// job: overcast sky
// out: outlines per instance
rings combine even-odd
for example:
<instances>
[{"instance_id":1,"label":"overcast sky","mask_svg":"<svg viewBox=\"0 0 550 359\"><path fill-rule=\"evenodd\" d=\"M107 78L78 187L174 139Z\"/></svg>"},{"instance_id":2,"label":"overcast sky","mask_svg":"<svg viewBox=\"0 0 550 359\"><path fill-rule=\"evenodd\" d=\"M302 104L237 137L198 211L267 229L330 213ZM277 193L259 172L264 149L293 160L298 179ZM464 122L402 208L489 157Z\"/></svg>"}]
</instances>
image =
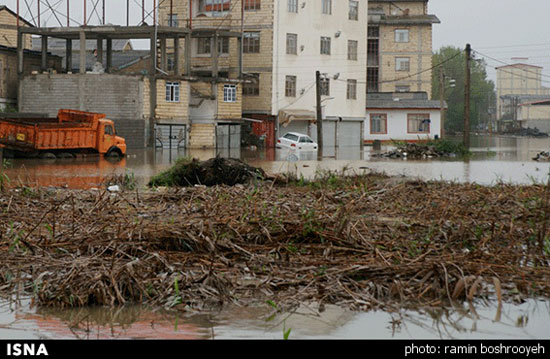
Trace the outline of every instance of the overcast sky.
<instances>
[{"instance_id":1,"label":"overcast sky","mask_svg":"<svg viewBox=\"0 0 550 359\"><path fill-rule=\"evenodd\" d=\"M433 47L434 51L445 45L451 45L462 48L468 43L480 53L475 57L487 59L488 69L490 77L494 79L495 67L516 62L524 62L545 67L543 81L545 86L550 87L550 0L429 0L429 12L439 17L441 24L434 25L433 32ZM513 57L528 57L530 60L512 60Z\"/></svg>"},{"instance_id":2,"label":"overcast sky","mask_svg":"<svg viewBox=\"0 0 550 359\"><path fill-rule=\"evenodd\" d=\"M433 26L433 47L434 51L445 45L451 45L462 48L469 42L478 53L477 57L485 57L489 66L488 70L490 77L494 77L494 67L518 61L511 59L515 57L529 57L526 62L544 67L545 80L549 80L545 85L550 87L550 0L429 0L429 12L439 17L442 23ZM107 0L107 22L126 24L126 0ZM82 23L83 14L82 7L83 0L70 0L72 12L71 17ZM141 19L140 0L130 0L132 25L136 25ZM47 0L52 5L64 14L67 0ZM98 14L93 12L93 4L98 0L87 0L88 16L92 15L92 22L97 23ZM42 15L42 22L48 20L48 26L56 26L57 22L50 12ZM24 0L20 0L20 11L22 15L31 20ZM15 11L16 0L0 0L0 4L5 4ZM35 13L37 0L26 0ZM152 8L153 0L145 0L148 13ZM345 0L334 0L337 3ZM42 0L43 4L47 4L46 0ZM42 12L46 7L42 4ZM63 24L67 21L62 19Z\"/></svg>"}]
</instances>

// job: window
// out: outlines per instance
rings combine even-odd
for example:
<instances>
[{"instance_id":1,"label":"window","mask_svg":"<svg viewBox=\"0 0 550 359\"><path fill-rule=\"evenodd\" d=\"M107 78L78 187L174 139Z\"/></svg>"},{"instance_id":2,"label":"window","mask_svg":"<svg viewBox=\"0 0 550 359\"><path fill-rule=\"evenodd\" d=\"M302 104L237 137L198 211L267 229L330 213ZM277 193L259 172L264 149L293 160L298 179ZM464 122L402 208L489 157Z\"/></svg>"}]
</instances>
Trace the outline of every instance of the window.
<instances>
[{"instance_id":1,"label":"window","mask_svg":"<svg viewBox=\"0 0 550 359\"><path fill-rule=\"evenodd\" d=\"M219 37L218 40L218 54L228 54L229 52L229 38L227 37Z\"/></svg>"},{"instance_id":2,"label":"window","mask_svg":"<svg viewBox=\"0 0 550 359\"><path fill-rule=\"evenodd\" d=\"M370 133L373 134L387 134L387 114L370 114Z\"/></svg>"},{"instance_id":3,"label":"window","mask_svg":"<svg viewBox=\"0 0 550 359\"><path fill-rule=\"evenodd\" d=\"M399 71L409 71L410 69L410 59L408 58L403 58L397 57L396 60L396 70Z\"/></svg>"},{"instance_id":4,"label":"window","mask_svg":"<svg viewBox=\"0 0 550 359\"><path fill-rule=\"evenodd\" d=\"M178 82L166 82L166 101L169 102L179 102L180 100L180 83Z\"/></svg>"},{"instance_id":5,"label":"window","mask_svg":"<svg viewBox=\"0 0 550 359\"><path fill-rule=\"evenodd\" d=\"M210 12L214 16L221 16L225 12L230 11L231 0L199 0L199 13Z\"/></svg>"},{"instance_id":6,"label":"window","mask_svg":"<svg viewBox=\"0 0 550 359\"><path fill-rule=\"evenodd\" d=\"M357 98L357 80L348 79L347 82L347 99L350 100L356 100Z\"/></svg>"},{"instance_id":7,"label":"window","mask_svg":"<svg viewBox=\"0 0 550 359\"><path fill-rule=\"evenodd\" d=\"M299 136L296 135L291 133L288 133L284 135L283 138L296 142L299 140Z\"/></svg>"},{"instance_id":8,"label":"window","mask_svg":"<svg viewBox=\"0 0 550 359\"><path fill-rule=\"evenodd\" d=\"M348 40L348 60L355 60L355 62L358 58L358 41L352 40Z\"/></svg>"},{"instance_id":9,"label":"window","mask_svg":"<svg viewBox=\"0 0 550 359\"><path fill-rule=\"evenodd\" d=\"M378 92L379 88L379 69L377 68L368 68L367 71L367 92L371 93L372 92Z\"/></svg>"},{"instance_id":10,"label":"window","mask_svg":"<svg viewBox=\"0 0 550 359\"><path fill-rule=\"evenodd\" d=\"M167 71L174 71L175 69L174 55L173 53L171 54L167 54Z\"/></svg>"},{"instance_id":11,"label":"window","mask_svg":"<svg viewBox=\"0 0 550 359\"><path fill-rule=\"evenodd\" d=\"M408 133L430 133L430 118L429 114L408 114Z\"/></svg>"},{"instance_id":12,"label":"window","mask_svg":"<svg viewBox=\"0 0 550 359\"><path fill-rule=\"evenodd\" d=\"M377 26L368 26L368 38L379 38L379 27Z\"/></svg>"},{"instance_id":13,"label":"window","mask_svg":"<svg viewBox=\"0 0 550 359\"><path fill-rule=\"evenodd\" d=\"M260 32L245 32L243 36L243 52L246 53L259 53L260 51Z\"/></svg>"},{"instance_id":14,"label":"window","mask_svg":"<svg viewBox=\"0 0 550 359\"><path fill-rule=\"evenodd\" d=\"M252 74L253 78L252 83L247 83L243 84L243 95L248 96L259 96L260 88L260 78L259 74L255 73L257 74Z\"/></svg>"},{"instance_id":15,"label":"window","mask_svg":"<svg viewBox=\"0 0 550 359\"><path fill-rule=\"evenodd\" d=\"M206 54L210 54L211 52L211 38L198 38L197 41L198 46L197 47L197 54L201 55Z\"/></svg>"},{"instance_id":16,"label":"window","mask_svg":"<svg viewBox=\"0 0 550 359\"><path fill-rule=\"evenodd\" d=\"M112 135L114 134L113 127L110 125L105 125L105 131L104 131L106 135Z\"/></svg>"},{"instance_id":17,"label":"window","mask_svg":"<svg viewBox=\"0 0 550 359\"><path fill-rule=\"evenodd\" d=\"M293 13L298 13L298 0L288 0L288 12Z\"/></svg>"},{"instance_id":18,"label":"window","mask_svg":"<svg viewBox=\"0 0 550 359\"><path fill-rule=\"evenodd\" d=\"M325 14L329 14L329 15L333 12L331 11L332 5L332 0L322 0L322 13Z\"/></svg>"},{"instance_id":19,"label":"window","mask_svg":"<svg viewBox=\"0 0 550 359\"><path fill-rule=\"evenodd\" d=\"M224 85L223 94L223 101L226 102L236 102L237 100L237 92L236 85Z\"/></svg>"},{"instance_id":20,"label":"window","mask_svg":"<svg viewBox=\"0 0 550 359\"><path fill-rule=\"evenodd\" d=\"M409 30L407 29L396 29L395 32L395 42L402 43L408 43L409 41Z\"/></svg>"},{"instance_id":21,"label":"window","mask_svg":"<svg viewBox=\"0 0 550 359\"><path fill-rule=\"evenodd\" d=\"M331 53L331 38L329 37L321 37L321 46L320 53L323 54L330 55Z\"/></svg>"},{"instance_id":22,"label":"window","mask_svg":"<svg viewBox=\"0 0 550 359\"><path fill-rule=\"evenodd\" d=\"M244 10L248 11L253 10L260 10L261 8L261 0L244 0Z\"/></svg>"},{"instance_id":23,"label":"window","mask_svg":"<svg viewBox=\"0 0 550 359\"><path fill-rule=\"evenodd\" d=\"M169 14L168 22L168 26L173 27L178 27L178 21L177 14Z\"/></svg>"},{"instance_id":24,"label":"window","mask_svg":"<svg viewBox=\"0 0 550 359\"><path fill-rule=\"evenodd\" d=\"M357 21L358 19L358 11L359 11L358 7L359 7L358 1L350 0L349 3L349 17L348 15L349 20L353 20Z\"/></svg>"},{"instance_id":25,"label":"window","mask_svg":"<svg viewBox=\"0 0 550 359\"><path fill-rule=\"evenodd\" d=\"M285 85L285 96L288 97L296 97L296 76L286 76Z\"/></svg>"},{"instance_id":26,"label":"window","mask_svg":"<svg viewBox=\"0 0 550 359\"><path fill-rule=\"evenodd\" d=\"M301 136L303 137L300 137L299 143L314 143L312 139L310 137L306 136Z\"/></svg>"},{"instance_id":27,"label":"window","mask_svg":"<svg viewBox=\"0 0 550 359\"><path fill-rule=\"evenodd\" d=\"M197 54L202 55L211 54L212 48L213 38L198 38L197 41L198 46L197 49ZM229 54L229 38L225 37L218 37L218 54Z\"/></svg>"},{"instance_id":28,"label":"window","mask_svg":"<svg viewBox=\"0 0 550 359\"><path fill-rule=\"evenodd\" d=\"M297 34L287 34L286 45L286 53L296 55L297 53Z\"/></svg>"},{"instance_id":29,"label":"window","mask_svg":"<svg viewBox=\"0 0 550 359\"><path fill-rule=\"evenodd\" d=\"M396 85L396 92L410 92L410 86L406 85Z\"/></svg>"},{"instance_id":30,"label":"window","mask_svg":"<svg viewBox=\"0 0 550 359\"><path fill-rule=\"evenodd\" d=\"M330 79L326 78L321 78L320 89L320 94L323 96L330 96Z\"/></svg>"}]
</instances>

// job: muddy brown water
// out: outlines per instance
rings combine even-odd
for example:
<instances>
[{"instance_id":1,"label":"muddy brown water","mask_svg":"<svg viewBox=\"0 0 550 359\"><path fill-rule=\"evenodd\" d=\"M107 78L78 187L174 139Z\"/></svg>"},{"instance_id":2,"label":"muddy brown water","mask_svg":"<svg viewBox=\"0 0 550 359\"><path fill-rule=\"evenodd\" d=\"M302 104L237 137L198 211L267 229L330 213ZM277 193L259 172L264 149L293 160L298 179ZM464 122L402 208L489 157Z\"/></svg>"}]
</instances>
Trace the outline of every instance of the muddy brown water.
<instances>
[{"instance_id":1,"label":"muddy brown water","mask_svg":"<svg viewBox=\"0 0 550 359\"><path fill-rule=\"evenodd\" d=\"M474 310L467 306L440 308L422 308L395 313L381 312L356 313L337 307L328 307L320 315L315 308L305 306L292 313L285 313L271 318L272 309L268 304L249 307L231 307L197 313L175 314L141 306L129 306L122 308L93 308L62 310L33 308L28 300L14 301L3 299L0 303L0 336L4 339L71 338L91 339L106 338L226 339L231 338L264 338L283 339L283 330L291 328L290 338L388 339L393 338L518 339L550 339L550 301L530 299L522 303L505 303L500 309L494 301L477 302ZM144 186L150 177L167 168L179 157L187 156L205 160L216 155L239 158L270 173L290 173L312 179L319 171L353 172L370 171L384 172L390 175L413 177L428 180L443 180L491 185L500 182L522 184L547 183L550 170L550 163L531 160L538 152L550 150L550 138L490 136L472 136L472 156L467 160L457 158L417 160L374 158L372 148L346 147L324 149L324 161L317 161L316 154L273 149L265 150L234 149L228 150L129 150L127 157L115 163L101 158L45 160L9 159L5 171L12 185L79 188L99 188L106 179L116 175L127 174L135 179L139 187ZM381 153L392 148L382 147Z\"/></svg>"}]
</instances>

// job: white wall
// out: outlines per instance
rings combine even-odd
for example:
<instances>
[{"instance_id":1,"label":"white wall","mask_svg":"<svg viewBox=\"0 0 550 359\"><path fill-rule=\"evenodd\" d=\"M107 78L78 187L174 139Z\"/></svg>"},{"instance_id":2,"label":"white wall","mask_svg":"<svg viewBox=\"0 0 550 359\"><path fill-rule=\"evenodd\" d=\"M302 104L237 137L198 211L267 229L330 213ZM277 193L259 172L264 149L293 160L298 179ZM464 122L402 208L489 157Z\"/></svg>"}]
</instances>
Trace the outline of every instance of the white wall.
<instances>
[{"instance_id":1,"label":"white wall","mask_svg":"<svg viewBox=\"0 0 550 359\"><path fill-rule=\"evenodd\" d=\"M441 138L441 125L440 110L374 110L372 111L367 111L366 116L364 130L364 139L367 141L379 140L384 141L393 140L416 141L420 139L425 141L428 137L433 140L437 134ZM408 114L430 114L430 134L424 133L420 134L407 132ZM370 113L378 114L387 113L387 134L370 134Z\"/></svg>"},{"instance_id":2,"label":"white wall","mask_svg":"<svg viewBox=\"0 0 550 359\"><path fill-rule=\"evenodd\" d=\"M366 59L367 5L365 1L359 0L359 18L357 22L348 19L349 7L348 0L332 0L332 15L322 14L322 0L310 1L299 0L298 13L289 13L287 2L280 0L275 2L274 17L273 84L273 105L272 114L277 116L279 109L301 109L315 111L316 98L315 79L315 71L328 74L330 78L330 96L335 98L323 102L326 117L337 116L356 118L364 118L366 98ZM297 76L297 89L296 97L285 97L285 79L287 75ZM293 33L298 35L297 55L286 55L286 33ZM347 79L357 79L357 100L346 100ZM320 55L320 36L331 37L331 55ZM348 40L358 40L358 61L348 59ZM336 73L340 73L338 80L332 78ZM340 30L340 37L334 36ZM302 95L302 89L306 92Z\"/></svg>"}]
</instances>

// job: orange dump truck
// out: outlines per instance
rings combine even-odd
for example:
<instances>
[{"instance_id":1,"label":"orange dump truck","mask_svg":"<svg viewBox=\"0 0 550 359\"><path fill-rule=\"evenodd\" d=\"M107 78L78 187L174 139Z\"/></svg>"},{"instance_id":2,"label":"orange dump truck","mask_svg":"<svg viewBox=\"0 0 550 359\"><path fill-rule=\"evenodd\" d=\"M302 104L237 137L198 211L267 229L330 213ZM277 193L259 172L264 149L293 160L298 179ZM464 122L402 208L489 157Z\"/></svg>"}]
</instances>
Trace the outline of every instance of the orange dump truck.
<instances>
[{"instance_id":1,"label":"orange dump truck","mask_svg":"<svg viewBox=\"0 0 550 359\"><path fill-rule=\"evenodd\" d=\"M47 118L29 114L0 114L0 146L6 149L25 156L55 157L67 157L79 154L97 153L108 156L113 155L122 156L126 155L126 144L123 138L116 136L114 123L103 114L72 110L60 109L56 118Z\"/></svg>"}]
</instances>

